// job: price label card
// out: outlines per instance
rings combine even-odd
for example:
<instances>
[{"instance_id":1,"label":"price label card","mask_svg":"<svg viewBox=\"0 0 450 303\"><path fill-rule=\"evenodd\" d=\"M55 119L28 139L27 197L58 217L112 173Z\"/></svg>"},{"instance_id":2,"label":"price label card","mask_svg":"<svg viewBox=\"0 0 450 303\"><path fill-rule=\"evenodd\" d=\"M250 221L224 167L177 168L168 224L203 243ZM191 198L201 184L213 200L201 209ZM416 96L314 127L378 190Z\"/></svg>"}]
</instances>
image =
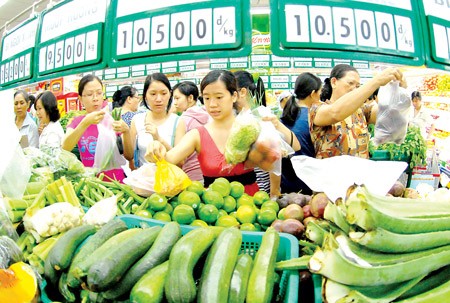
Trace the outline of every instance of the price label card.
<instances>
[{"instance_id":1,"label":"price label card","mask_svg":"<svg viewBox=\"0 0 450 303\"><path fill-rule=\"evenodd\" d=\"M1 70L0 81L0 85L4 86L31 79L33 77L30 57L34 55L36 43L36 35L38 27L38 19L34 17L17 28L3 36L1 48L1 60L0 64Z\"/></svg>"},{"instance_id":2,"label":"price label card","mask_svg":"<svg viewBox=\"0 0 450 303\"><path fill-rule=\"evenodd\" d=\"M339 1L329 0L318 1L312 0L276 0L270 2L271 10L271 33L280 33L271 37L271 48L273 53L278 56L291 57L317 57L367 60L371 61L413 65L423 65L424 57L417 10L417 3L411 0L376 0L372 1L360 0ZM298 66L305 63L295 59L294 66Z\"/></svg>"},{"instance_id":3,"label":"price label card","mask_svg":"<svg viewBox=\"0 0 450 303\"><path fill-rule=\"evenodd\" d=\"M96 69L104 67L106 64L102 62L102 54L104 46L103 38L107 9L107 0L99 0L95 1L85 0L80 0L76 1L66 1L42 13L42 20L38 36L39 43L36 57L38 76L42 76L58 72L74 73L94 68Z\"/></svg>"},{"instance_id":4,"label":"price label card","mask_svg":"<svg viewBox=\"0 0 450 303\"><path fill-rule=\"evenodd\" d=\"M438 68L446 70L450 70L450 0L420 0L421 11L423 30L425 35L424 39L427 48L426 65L433 68Z\"/></svg>"},{"instance_id":5,"label":"price label card","mask_svg":"<svg viewBox=\"0 0 450 303\"><path fill-rule=\"evenodd\" d=\"M229 0L217 1L195 0L188 4L181 0L162 1L164 2L136 0L138 4L129 5L129 1L123 0L117 0L112 3L113 16L110 30L112 34L110 43L109 66L119 66L143 64L168 61L181 61L208 58L217 58L233 56L248 56L251 51L251 36L244 34L251 31L250 0Z\"/></svg>"}]
</instances>

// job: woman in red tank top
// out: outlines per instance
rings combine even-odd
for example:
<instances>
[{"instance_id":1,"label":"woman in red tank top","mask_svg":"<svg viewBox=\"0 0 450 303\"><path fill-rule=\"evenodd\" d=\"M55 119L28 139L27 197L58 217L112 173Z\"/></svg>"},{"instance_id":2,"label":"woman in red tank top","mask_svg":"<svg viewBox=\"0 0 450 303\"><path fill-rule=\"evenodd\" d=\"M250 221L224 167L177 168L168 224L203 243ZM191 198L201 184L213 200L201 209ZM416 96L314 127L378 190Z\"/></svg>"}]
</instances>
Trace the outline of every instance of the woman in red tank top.
<instances>
[{"instance_id":1,"label":"woman in red tank top","mask_svg":"<svg viewBox=\"0 0 450 303\"><path fill-rule=\"evenodd\" d=\"M205 108L212 119L206 124L198 129L194 129L185 134L181 140L175 147L168 151L157 141L153 141L147 149L146 159L150 162L154 162L154 156L159 158L164 157L169 162L176 164L180 163L194 152L197 152L198 158L205 182L205 187L212 183L215 178L224 177L231 181L240 181L245 187L245 193L252 195L259 190L256 181L256 176L252 168L247 169L242 162L229 169L224 157L225 144L229 135L231 127L235 119L233 108L233 104L237 101L237 86L235 77L231 72L224 70L215 70L208 73L202 80L200 87L204 102Z\"/></svg>"}]
</instances>

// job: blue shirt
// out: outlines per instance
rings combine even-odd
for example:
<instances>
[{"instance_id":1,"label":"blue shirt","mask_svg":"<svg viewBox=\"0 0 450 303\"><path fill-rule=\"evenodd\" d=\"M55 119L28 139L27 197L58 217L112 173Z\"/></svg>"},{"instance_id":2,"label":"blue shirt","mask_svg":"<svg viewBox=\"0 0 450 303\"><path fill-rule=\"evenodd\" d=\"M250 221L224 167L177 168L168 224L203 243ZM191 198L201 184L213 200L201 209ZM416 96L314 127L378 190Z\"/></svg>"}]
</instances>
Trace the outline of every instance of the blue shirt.
<instances>
[{"instance_id":1,"label":"blue shirt","mask_svg":"<svg viewBox=\"0 0 450 303\"><path fill-rule=\"evenodd\" d=\"M296 136L300 143L301 149L294 154L297 155L304 155L312 157L315 157L315 151L314 146L312 142L310 134L308 118L308 114L309 110L305 107L299 108L299 113L293 126L287 126Z\"/></svg>"}]
</instances>

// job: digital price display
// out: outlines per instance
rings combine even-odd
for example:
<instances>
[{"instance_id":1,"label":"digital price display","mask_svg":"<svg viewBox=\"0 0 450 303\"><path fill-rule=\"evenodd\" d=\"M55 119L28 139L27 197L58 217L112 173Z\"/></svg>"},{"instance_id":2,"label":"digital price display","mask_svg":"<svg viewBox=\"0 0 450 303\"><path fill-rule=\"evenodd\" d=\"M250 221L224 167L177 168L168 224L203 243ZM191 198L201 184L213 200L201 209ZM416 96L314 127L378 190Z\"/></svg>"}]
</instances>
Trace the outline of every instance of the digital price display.
<instances>
[{"instance_id":1,"label":"digital price display","mask_svg":"<svg viewBox=\"0 0 450 303\"><path fill-rule=\"evenodd\" d=\"M182 0L174 0L158 1L138 0L134 1L132 6L128 0L118 0L113 3L114 18L110 29L112 34L109 66L118 66L144 64L156 62L194 60L198 58L209 58L240 57L249 55L251 51L251 33L250 0L228 0L216 1L194 0L189 2Z\"/></svg>"},{"instance_id":2,"label":"digital price display","mask_svg":"<svg viewBox=\"0 0 450 303\"><path fill-rule=\"evenodd\" d=\"M104 26L106 17L107 5L107 0L76 0L62 3L47 11L43 12L39 35L39 42L36 53L37 71L39 76L45 75L57 72L66 71L73 74L77 71L83 71L82 67L88 66L89 69L101 68L105 66L102 62L102 53L104 46Z\"/></svg>"},{"instance_id":3,"label":"digital price display","mask_svg":"<svg viewBox=\"0 0 450 303\"><path fill-rule=\"evenodd\" d=\"M324 0L320 1L310 0L276 0L271 2L271 48L273 53L278 56L291 57L317 57L351 59L412 65L423 65L424 61L417 11L417 2L410 0L354 0L342 1Z\"/></svg>"},{"instance_id":4,"label":"digital price display","mask_svg":"<svg viewBox=\"0 0 450 303\"><path fill-rule=\"evenodd\" d=\"M424 39L426 42L428 50L426 54L426 65L429 67L450 70L450 0L420 0L423 22L423 29L426 39Z\"/></svg>"},{"instance_id":5,"label":"digital price display","mask_svg":"<svg viewBox=\"0 0 450 303\"><path fill-rule=\"evenodd\" d=\"M36 43L36 34L38 26L38 18L33 18L4 36L2 40L2 44L0 68L0 86L5 86L33 78L32 57L33 57Z\"/></svg>"}]
</instances>

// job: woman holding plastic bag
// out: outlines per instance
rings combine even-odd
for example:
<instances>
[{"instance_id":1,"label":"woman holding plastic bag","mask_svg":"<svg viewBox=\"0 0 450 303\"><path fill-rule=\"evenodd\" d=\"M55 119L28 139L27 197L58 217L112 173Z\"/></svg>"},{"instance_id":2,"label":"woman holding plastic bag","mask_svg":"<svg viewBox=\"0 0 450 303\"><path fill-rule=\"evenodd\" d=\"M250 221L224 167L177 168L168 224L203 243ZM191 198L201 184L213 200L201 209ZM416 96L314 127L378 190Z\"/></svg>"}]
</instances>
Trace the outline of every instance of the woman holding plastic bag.
<instances>
[{"instance_id":1,"label":"woman holding plastic bag","mask_svg":"<svg viewBox=\"0 0 450 303\"><path fill-rule=\"evenodd\" d=\"M235 119L233 108L233 104L237 101L237 88L235 76L231 72L224 70L215 70L208 73L202 80L200 87L206 109L211 118L209 122L204 125L190 131L183 136L180 142L168 151L165 146L158 141L154 141L149 144L145 157L147 161L155 163L156 159L164 158L169 162L175 164L179 164L195 151L198 155L198 160L204 176L205 187L207 187L213 182L215 178L224 177L231 181L239 181L244 185L246 194L252 195L259 190L256 180L256 176L253 169L247 169L243 163L236 164L231 170L224 169L224 165L226 164L224 155L226 142Z\"/></svg>"},{"instance_id":2,"label":"woman holding plastic bag","mask_svg":"<svg viewBox=\"0 0 450 303\"><path fill-rule=\"evenodd\" d=\"M71 151L77 144L80 154L82 163L87 167L94 167L105 174L105 176L122 182L125 176L122 167L126 162L124 158L119 151L116 142L116 132L121 133L125 142L130 140L129 126L122 120L114 121L106 107L103 110L103 85L101 81L97 76L91 75L86 75L80 80L78 88L79 98L86 111L86 115L75 117L67 128L65 136L62 145L63 150ZM124 149L129 148L124 143ZM132 153L132 151L127 152Z\"/></svg>"},{"instance_id":3,"label":"woman holding plastic bag","mask_svg":"<svg viewBox=\"0 0 450 303\"><path fill-rule=\"evenodd\" d=\"M369 138L368 123L375 123L377 114L377 107L364 104L367 98L378 88L392 81L402 81L403 77L402 73L396 68L387 68L368 81L362 86L360 86L360 77L358 71L352 66L345 64L338 64L332 70L329 78L326 79L322 90L321 97L322 102L317 102L312 105L309 113L311 137L314 144L316 154L316 158L327 158L340 155L348 155L360 157L368 159L369 155L368 144L369 146Z\"/></svg>"}]
</instances>

